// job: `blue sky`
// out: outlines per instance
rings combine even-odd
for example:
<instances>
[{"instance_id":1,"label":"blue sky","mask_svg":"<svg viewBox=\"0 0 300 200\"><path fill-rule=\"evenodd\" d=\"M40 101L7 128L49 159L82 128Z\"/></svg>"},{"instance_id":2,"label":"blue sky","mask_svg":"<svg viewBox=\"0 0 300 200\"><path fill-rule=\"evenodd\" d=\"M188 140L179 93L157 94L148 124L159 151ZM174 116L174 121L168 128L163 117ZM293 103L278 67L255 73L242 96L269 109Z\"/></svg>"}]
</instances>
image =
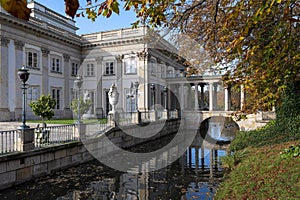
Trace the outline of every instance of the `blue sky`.
<instances>
[{"instance_id":1,"label":"blue sky","mask_svg":"<svg viewBox=\"0 0 300 200\"><path fill-rule=\"evenodd\" d=\"M135 13L132 12L134 11L124 11L124 9L120 9L120 15L113 14L110 18L106 18L102 16L98 16L98 19L94 22L86 18L81 18L83 17L77 18L75 16L74 20L76 21L76 26L80 28L77 32L78 34L91 33L95 32L125 28L131 27L131 24L137 20L135 17ZM64 0L35 0L35 2L37 2L45 6L50 9L59 13L63 15L65 15L65 11L64 13L65 7ZM79 0L79 2L81 6L85 6L86 4L86 0Z\"/></svg>"}]
</instances>

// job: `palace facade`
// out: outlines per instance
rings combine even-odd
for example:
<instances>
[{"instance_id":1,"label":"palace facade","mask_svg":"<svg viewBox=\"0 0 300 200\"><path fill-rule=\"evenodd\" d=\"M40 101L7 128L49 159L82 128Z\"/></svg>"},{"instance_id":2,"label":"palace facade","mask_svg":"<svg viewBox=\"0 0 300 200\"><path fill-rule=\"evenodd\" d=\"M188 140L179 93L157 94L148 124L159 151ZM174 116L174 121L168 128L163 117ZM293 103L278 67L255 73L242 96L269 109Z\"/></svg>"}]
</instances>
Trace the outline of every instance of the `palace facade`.
<instances>
[{"instance_id":1,"label":"palace facade","mask_svg":"<svg viewBox=\"0 0 300 200\"><path fill-rule=\"evenodd\" d=\"M50 94L56 102L55 113L55 118L72 118L73 114L70 108L71 101L76 97L77 91L73 84L78 74L83 78L83 83L81 94L85 99L89 98L93 103L87 115L94 117L105 117L110 109L108 98L108 91L112 84L116 84L120 94L117 109L124 112L132 112L136 110L145 111L152 109L155 103L166 107L166 77L180 77L185 66L177 59L176 50L173 46L146 27L131 28L80 35L75 34L77 29L74 21L55 12L36 2L32 2L27 5L32 11L29 22L14 17L1 10L0 15L0 33L1 37L0 52L0 121L21 120L22 100L21 82L16 73L23 65L29 70L30 76L27 82L27 105L43 94ZM27 106L27 118L35 118L29 107Z\"/></svg>"}]
</instances>

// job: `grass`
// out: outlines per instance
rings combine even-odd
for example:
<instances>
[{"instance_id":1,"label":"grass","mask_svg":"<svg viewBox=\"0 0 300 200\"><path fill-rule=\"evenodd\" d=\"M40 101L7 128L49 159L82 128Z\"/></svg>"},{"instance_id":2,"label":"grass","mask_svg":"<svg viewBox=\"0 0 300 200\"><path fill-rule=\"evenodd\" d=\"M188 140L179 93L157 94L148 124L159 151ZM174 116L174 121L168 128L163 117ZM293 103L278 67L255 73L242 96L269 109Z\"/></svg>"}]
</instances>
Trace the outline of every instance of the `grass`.
<instances>
[{"instance_id":1,"label":"grass","mask_svg":"<svg viewBox=\"0 0 300 200\"><path fill-rule=\"evenodd\" d=\"M225 175L225 179L218 189L215 198L216 200L238 199L300 199L300 156L296 157L285 159L280 156L281 152L293 145L299 145L300 140L292 141L277 144L267 145L259 147L250 147L246 148L247 152L247 156L241 158L239 163L229 174Z\"/></svg>"},{"instance_id":2,"label":"grass","mask_svg":"<svg viewBox=\"0 0 300 200\"><path fill-rule=\"evenodd\" d=\"M45 120L45 123L48 124L73 124L77 121L74 119L52 119L50 120ZM84 123L96 123L98 122L102 123L106 123L107 121L107 119L86 119L84 120L80 120ZM40 120L27 120L28 123L41 123L44 121Z\"/></svg>"}]
</instances>

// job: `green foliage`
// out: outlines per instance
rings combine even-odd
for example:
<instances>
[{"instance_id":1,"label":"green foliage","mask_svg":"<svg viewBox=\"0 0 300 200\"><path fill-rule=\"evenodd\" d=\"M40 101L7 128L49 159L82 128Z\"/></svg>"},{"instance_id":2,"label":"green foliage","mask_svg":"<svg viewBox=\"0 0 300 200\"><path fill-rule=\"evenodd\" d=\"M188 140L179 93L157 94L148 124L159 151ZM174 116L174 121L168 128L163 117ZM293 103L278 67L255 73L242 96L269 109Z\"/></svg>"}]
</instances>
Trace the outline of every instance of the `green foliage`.
<instances>
[{"instance_id":1,"label":"green foliage","mask_svg":"<svg viewBox=\"0 0 300 200\"><path fill-rule=\"evenodd\" d=\"M89 99L87 99L84 101L82 97L80 99L79 97L80 110L80 114L81 116L86 113L87 113L92 103L93 102ZM71 107L73 111L77 116L78 112L78 99L76 98L74 99L73 99L71 103Z\"/></svg>"},{"instance_id":2,"label":"green foliage","mask_svg":"<svg viewBox=\"0 0 300 200\"><path fill-rule=\"evenodd\" d=\"M222 166L230 171L231 171L236 168L236 166L240 163L242 158L243 158L247 155L247 151L245 150L239 150L241 151L237 151L233 152L229 155L221 157Z\"/></svg>"},{"instance_id":3,"label":"green foliage","mask_svg":"<svg viewBox=\"0 0 300 200\"><path fill-rule=\"evenodd\" d=\"M280 154L281 158L282 158L286 159L300 156L300 144L299 144L296 146L293 145L286 149L282 152L280 152Z\"/></svg>"},{"instance_id":4,"label":"green foliage","mask_svg":"<svg viewBox=\"0 0 300 200\"><path fill-rule=\"evenodd\" d=\"M278 128L278 131L288 134L288 135L291 139L295 139L300 138L300 96L297 92L298 88L297 89L296 85L291 85L287 91L286 91L284 96L283 97L282 103L276 110L276 124Z\"/></svg>"},{"instance_id":5,"label":"green foliage","mask_svg":"<svg viewBox=\"0 0 300 200\"><path fill-rule=\"evenodd\" d=\"M276 120L270 122L264 127L256 130L238 133L235 138L232 142L230 148L233 150L238 150L243 149L249 146L261 146L269 144L274 144L292 140L300 139L300 98L297 92L299 90L293 86L290 86L290 89L286 91L282 99L282 103L277 107L276 112Z\"/></svg>"},{"instance_id":6,"label":"green foliage","mask_svg":"<svg viewBox=\"0 0 300 200\"><path fill-rule=\"evenodd\" d=\"M54 99L52 99L50 95L44 96L46 95L42 95L35 101L30 102L29 106L30 106L34 114L35 115L39 117L44 121L46 119L50 120L54 115L54 113L53 109L55 108L56 102Z\"/></svg>"}]
</instances>

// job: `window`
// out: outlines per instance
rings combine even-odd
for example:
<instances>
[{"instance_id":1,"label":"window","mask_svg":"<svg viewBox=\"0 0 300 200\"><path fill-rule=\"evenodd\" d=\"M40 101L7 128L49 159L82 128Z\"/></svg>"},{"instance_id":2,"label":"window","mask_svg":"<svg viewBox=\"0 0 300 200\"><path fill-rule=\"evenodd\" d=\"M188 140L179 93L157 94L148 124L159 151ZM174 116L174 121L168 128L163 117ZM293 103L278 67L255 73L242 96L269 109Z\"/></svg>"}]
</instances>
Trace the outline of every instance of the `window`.
<instances>
[{"instance_id":1,"label":"window","mask_svg":"<svg viewBox=\"0 0 300 200\"><path fill-rule=\"evenodd\" d=\"M165 78L166 77L165 73L166 67L165 65L161 65L161 78Z\"/></svg>"},{"instance_id":2,"label":"window","mask_svg":"<svg viewBox=\"0 0 300 200\"><path fill-rule=\"evenodd\" d=\"M167 71L167 77L172 78L170 77L174 77L174 68L170 66L168 66Z\"/></svg>"},{"instance_id":3,"label":"window","mask_svg":"<svg viewBox=\"0 0 300 200\"><path fill-rule=\"evenodd\" d=\"M38 68L38 52L35 50L29 49L27 50L26 51L26 66L32 68Z\"/></svg>"},{"instance_id":4,"label":"window","mask_svg":"<svg viewBox=\"0 0 300 200\"><path fill-rule=\"evenodd\" d=\"M86 76L94 76L94 64L87 64L86 71Z\"/></svg>"},{"instance_id":5,"label":"window","mask_svg":"<svg viewBox=\"0 0 300 200\"><path fill-rule=\"evenodd\" d=\"M137 64L136 57L132 56L133 57L130 57L124 60L126 61L124 63L125 67L125 74L136 74L137 72Z\"/></svg>"},{"instance_id":6,"label":"window","mask_svg":"<svg viewBox=\"0 0 300 200\"><path fill-rule=\"evenodd\" d=\"M94 110L95 96L95 92L92 90L86 90L84 93L84 100L88 100L87 99L91 100L91 104L90 108L88 112L88 114L94 114Z\"/></svg>"},{"instance_id":7,"label":"window","mask_svg":"<svg viewBox=\"0 0 300 200\"><path fill-rule=\"evenodd\" d=\"M38 99L40 95L40 90L39 86L28 86L27 91L27 97L26 95L27 104L28 106L29 104L29 103ZM32 109L29 106L28 107L28 109Z\"/></svg>"},{"instance_id":8,"label":"window","mask_svg":"<svg viewBox=\"0 0 300 200\"><path fill-rule=\"evenodd\" d=\"M125 88L124 90L125 94L126 110L126 112L135 112L136 110L137 101L136 97L135 92L132 88Z\"/></svg>"},{"instance_id":9,"label":"window","mask_svg":"<svg viewBox=\"0 0 300 200\"><path fill-rule=\"evenodd\" d=\"M151 58L150 63L151 75L154 76L156 76L156 61L152 59Z\"/></svg>"},{"instance_id":10,"label":"window","mask_svg":"<svg viewBox=\"0 0 300 200\"><path fill-rule=\"evenodd\" d=\"M62 71L61 61L61 57L57 56L51 56L51 71L53 72L57 72L61 73Z\"/></svg>"},{"instance_id":11,"label":"window","mask_svg":"<svg viewBox=\"0 0 300 200\"><path fill-rule=\"evenodd\" d=\"M79 67L78 63L73 62L72 64L71 73L72 76L76 76L78 72L79 68Z\"/></svg>"},{"instance_id":12,"label":"window","mask_svg":"<svg viewBox=\"0 0 300 200\"><path fill-rule=\"evenodd\" d=\"M52 88L52 92L51 96L52 94L52 99L54 99L56 103L55 108L56 109L60 109L60 105L61 101L60 102L61 94L61 90L57 88Z\"/></svg>"},{"instance_id":13,"label":"window","mask_svg":"<svg viewBox=\"0 0 300 200\"><path fill-rule=\"evenodd\" d=\"M106 62L105 65L105 75L114 75L114 62Z\"/></svg>"}]
</instances>

